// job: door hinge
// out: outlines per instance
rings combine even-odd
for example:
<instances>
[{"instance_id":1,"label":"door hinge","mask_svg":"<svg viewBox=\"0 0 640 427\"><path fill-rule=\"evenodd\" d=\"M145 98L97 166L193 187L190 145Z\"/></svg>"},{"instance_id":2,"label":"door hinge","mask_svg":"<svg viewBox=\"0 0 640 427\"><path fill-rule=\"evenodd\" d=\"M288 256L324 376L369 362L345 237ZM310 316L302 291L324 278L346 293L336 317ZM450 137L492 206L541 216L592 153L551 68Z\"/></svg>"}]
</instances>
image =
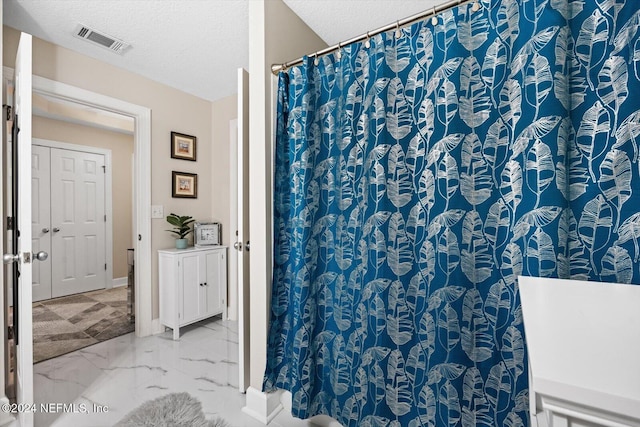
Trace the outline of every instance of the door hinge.
<instances>
[{"instance_id":1,"label":"door hinge","mask_svg":"<svg viewBox=\"0 0 640 427\"><path fill-rule=\"evenodd\" d=\"M105 213L104 218L104 222L108 221L107 220L107 216Z\"/></svg>"},{"instance_id":2,"label":"door hinge","mask_svg":"<svg viewBox=\"0 0 640 427\"><path fill-rule=\"evenodd\" d=\"M6 119L7 121L11 121L12 107L12 106L5 104L3 104L3 108L6 108Z\"/></svg>"},{"instance_id":3,"label":"door hinge","mask_svg":"<svg viewBox=\"0 0 640 427\"><path fill-rule=\"evenodd\" d=\"M107 269L107 265L105 262L105 272Z\"/></svg>"},{"instance_id":4,"label":"door hinge","mask_svg":"<svg viewBox=\"0 0 640 427\"><path fill-rule=\"evenodd\" d=\"M104 165L102 166L103 170L103 173L106 173L106 165Z\"/></svg>"},{"instance_id":5,"label":"door hinge","mask_svg":"<svg viewBox=\"0 0 640 427\"><path fill-rule=\"evenodd\" d=\"M7 230L11 230L10 231L14 230L14 218L12 217L7 217Z\"/></svg>"}]
</instances>

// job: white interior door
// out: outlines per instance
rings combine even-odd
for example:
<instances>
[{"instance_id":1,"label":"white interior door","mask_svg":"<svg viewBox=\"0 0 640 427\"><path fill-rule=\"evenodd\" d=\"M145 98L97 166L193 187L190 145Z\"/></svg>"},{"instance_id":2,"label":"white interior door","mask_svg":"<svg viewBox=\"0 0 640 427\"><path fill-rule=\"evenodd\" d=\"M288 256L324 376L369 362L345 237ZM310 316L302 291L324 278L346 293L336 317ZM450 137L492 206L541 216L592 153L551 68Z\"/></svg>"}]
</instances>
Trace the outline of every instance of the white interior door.
<instances>
[{"instance_id":1,"label":"white interior door","mask_svg":"<svg viewBox=\"0 0 640 427\"><path fill-rule=\"evenodd\" d=\"M52 298L56 297L105 288L106 269L105 238L105 161L104 155L51 148L51 212L52 284Z\"/></svg>"},{"instance_id":2,"label":"white interior door","mask_svg":"<svg viewBox=\"0 0 640 427\"><path fill-rule=\"evenodd\" d=\"M44 251L51 255L50 192L50 148L33 145L32 150L31 190L32 194L32 252ZM51 256L48 259L33 265L32 292L33 302L52 298L51 263Z\"/></svg>"},{"instance_id":3,"label":"white interior door","mask_svg":"<svg viewBox=\"0 0 640 427\"><path fill-rule=\"evenodd\" d=\"M107 271L102 272L99 267L108 264L106 258L106 226L105 217L106 201L105 197L106 185L104 166L106 162L105 155L63 148L48 147L35 144L32 147L32 240L34 253L41 250L50 254L47 260L33 266L33 302L106 287ZM52 217L57 221L52 231ZM77 260L78 252L81 258Z\"/></svg>"},{"instance_id":4,"label":"white interior door","mask_svg":"<svg viewBox=\"0 0 640 427\"><path fill-rule=\"evenodd\" d=\"M14 320L14 328L16 336L16 399L18 404L33 404L33 354L32 331L32 276L31 205L31 146L32 132L31 128L32 110L32 35L21 33L15 64L15 122L19 130L14 136L17 141L17 167L13 172L13 179L18 178L17 191L13 193L14 201L17 205L17 228L20 234L17 240L17 263L19 270L17 281L17 305L13 305L18 314ZM33 411L22 411L17 414L21 426L33 426Z\"/></svg>"},{"instance_id":5,"label":"white interior door","mask_svg":"<svg viewBox=\"0 0 640 427\"><path fill-rule=\"evenodd\" d=\"M228 233L228 241L232 245L237 241L238 223L238 215L237 211L238 205L237 181L238 177L238 162L237 158L238 152L237 146L238 142L238 120L235 118L229 121L229 139L230 143L229 158L229 178L230 192L229 225L226 229ZM238 251L232 248L228 253L228 269L227 312L229 320L238 321L238 295L239 297L237 270L238 268Z\"/></svg>"},{"instance_id":6,"label":"white interior door","mask_svg":"<svg viewBox=\"0 0 640 427\"><path fill-rule=\"evenodd\" d=\"M237 240L234 247L238 252L238 267L237 271L238 283L238 308L239 330L239 386L241 392L245 392L249 386L250 349L249 344L249 285L250 281L249 256L250 237L249 232L249 73L241 67L238 71L238 160L238 176L237 183L238 205L237 209L238 217L238 227Z\"/></svg>"}]
</instances>

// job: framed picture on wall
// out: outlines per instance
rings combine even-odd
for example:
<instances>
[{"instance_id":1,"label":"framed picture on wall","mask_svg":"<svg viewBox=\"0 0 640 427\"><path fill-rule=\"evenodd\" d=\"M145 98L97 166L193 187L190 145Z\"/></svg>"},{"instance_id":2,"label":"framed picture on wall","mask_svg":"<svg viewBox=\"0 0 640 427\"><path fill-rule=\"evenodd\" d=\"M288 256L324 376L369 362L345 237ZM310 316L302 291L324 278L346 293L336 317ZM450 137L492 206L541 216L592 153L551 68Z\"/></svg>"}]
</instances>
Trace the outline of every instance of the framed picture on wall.
<instances>
[{"instance_id":1,"label":"framed picture on wall","mask_svg":"<svg viewBox=\"0 0 640 427\"><path fill-rule=\"evenodd\" d=\"M172 198L197 198L197 174L182 172L172 171Z\"/></svg>"},{"instance_id":2,"label":"framed picture on wall","mask_svg":"<svg viewBox=\"0 0 640 427\"><path fill-rule=\"evenodd\" d=\"M196 137L171 131L171 157L173 158L194 161L196 161L196 152L197 144L196 146L197 139Z\"/></svg>"}]
</instances>

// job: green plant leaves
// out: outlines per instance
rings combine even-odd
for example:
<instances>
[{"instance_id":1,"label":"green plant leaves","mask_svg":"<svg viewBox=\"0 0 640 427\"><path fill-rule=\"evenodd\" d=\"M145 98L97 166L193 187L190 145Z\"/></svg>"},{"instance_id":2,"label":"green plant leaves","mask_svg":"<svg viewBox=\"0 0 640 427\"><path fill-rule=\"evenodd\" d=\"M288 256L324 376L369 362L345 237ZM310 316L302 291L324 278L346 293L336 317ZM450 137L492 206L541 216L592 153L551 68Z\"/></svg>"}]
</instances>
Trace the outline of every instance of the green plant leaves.
<instances>
[{"instance_id":1,"label":"green plant leaves","mask_svg":"<svg viewBox=\"0 0 640 427\"><path fill-rule=\"evenodd\" d=\"M188 234L193 232L189 225L196 221L190 216L180 216L172 213L166 217L166 221L170 224L174 226L174 230L165 230L177 235L181 239L185 238Z\"/></svg>"}]
</instances>

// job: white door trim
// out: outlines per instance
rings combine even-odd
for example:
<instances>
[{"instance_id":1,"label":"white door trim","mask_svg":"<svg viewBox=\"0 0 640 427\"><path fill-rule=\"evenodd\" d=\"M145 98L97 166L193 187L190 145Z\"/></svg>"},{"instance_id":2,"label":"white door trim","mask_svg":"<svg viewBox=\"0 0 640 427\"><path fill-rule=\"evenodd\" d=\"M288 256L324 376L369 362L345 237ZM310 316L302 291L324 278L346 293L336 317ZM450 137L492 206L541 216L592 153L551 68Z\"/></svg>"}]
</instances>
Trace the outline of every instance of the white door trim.
<instances>
[{"instance_id":1,"label":"white door trim","mask_svg":"<svg viewBox=\"0 0 640 427\"><path fill-rule=\"evenodd\" d=\"M237 146L238 140L238 118L229 121L230 148L229 152L230 182L230 220L228 230L228 239L230 247L228 257L228 297L227 301L228 309L228 316L229 320L238 321L239 301L239 289L237 267L238 269L238 252L234 247L234 243L237 242L238 230L238 189L238 159L237 161L238 152Z\"/></svg>"},{"instance_id":2,"label":"white door trim","mask_svg":"<svg viewBox=\"0 0 640 427\"><path fill-rule=\"evenodd\" d=\"M112 194L112 150L94 147L37 138L32 138L32 145L37 145L52 148L96 154L104 156L106 169L105 180L105 213L107 219L105 225L105 253L106 257L105 261L108 267L106 271L105 280L105 288L109 289L113 287L113 217Z\"/></svg>"},{"instance_id":3,"label":"white door trim","mask_svg":"<svg viewBox=\"0 0 640 427\"><path fill-rule=\"evenodd\" d=\"M251 345L251 315L250 311L251 289L250 283L251 265L251 257L245 245L250 242L251 225L250 220L251 211L250 204L250 162L249 131L250 127L249 112L250 108L249 101L249 73L242 68L238 68L238 93L236 129L231 131L232 141L235 136L235 147L232 146L231 151L236 151L235 166L230 168L236 172L235 176L236 192L236 202L237 234L234 239L240 245L244 245L243 250L238 250L236 262L238 298L239 364L239 387L241 392L245 392L250 385Z\"/></svg>"},{"instance_id":4,"label":"white door trim","mask_svg":"<svg viewBox=\"0 0 640 427\"><path fill-rule=\"evenodd\" d=\"M135 162L134 185L134 215L136 219L133 225L134 235L140 237L135 243L135 308L136 336L147 336L160 331L158 327L153 328L152 309L152 292L151 267L152 263L151 244L151 223L150 219L151 203L151 109L70 85L33 75L33 92L74 103L124 115L134 119L134 148ZM7 76L13 76L13 69L3 66L3 74Z\"/></svg>"}]
</instances>

